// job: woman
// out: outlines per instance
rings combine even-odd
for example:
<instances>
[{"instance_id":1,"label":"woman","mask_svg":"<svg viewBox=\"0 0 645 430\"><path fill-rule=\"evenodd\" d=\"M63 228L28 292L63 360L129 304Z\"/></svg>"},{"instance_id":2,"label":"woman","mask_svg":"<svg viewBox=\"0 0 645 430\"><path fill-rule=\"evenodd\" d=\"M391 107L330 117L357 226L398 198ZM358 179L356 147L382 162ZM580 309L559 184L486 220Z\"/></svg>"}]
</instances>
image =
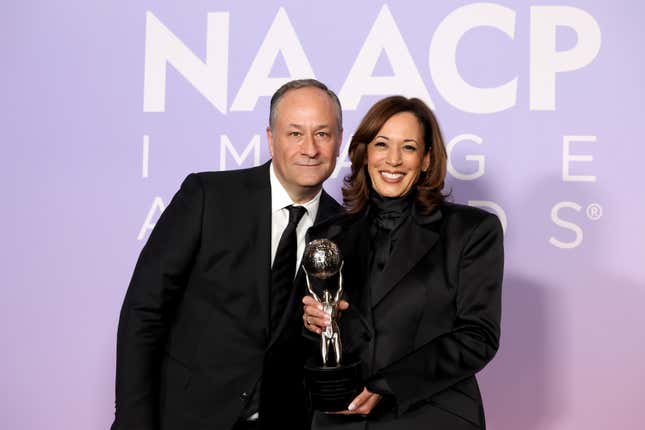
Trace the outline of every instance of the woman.
<instances>
[{"instance_id":1,"label":"woman","mask_svg":"<svg viewBox=\"0 0 645 430\"><path fill-rule=\"evenodd\" d=\"M349 213L340 220L310 230L310 237L327 237L339 245L345 261L343 272L345 297L351 306L343 314L340 324L344 353L361 357L365 389L348 406L347 410L334 414L315 413L312 428L429 429L449 430L485 428L482 402L475 376L493 357L498 347L503 263L503 234L497 217L479 209L445 202L442 190L446 173L446 153L438 124L431 110L420 100L394 96L380 101L371 108L360 124L350 144L351 174L346 177L343 190L344 204ZM305 328L317 334L330 321L310 296L303 298Z\"/></svg>"}]
</instances>

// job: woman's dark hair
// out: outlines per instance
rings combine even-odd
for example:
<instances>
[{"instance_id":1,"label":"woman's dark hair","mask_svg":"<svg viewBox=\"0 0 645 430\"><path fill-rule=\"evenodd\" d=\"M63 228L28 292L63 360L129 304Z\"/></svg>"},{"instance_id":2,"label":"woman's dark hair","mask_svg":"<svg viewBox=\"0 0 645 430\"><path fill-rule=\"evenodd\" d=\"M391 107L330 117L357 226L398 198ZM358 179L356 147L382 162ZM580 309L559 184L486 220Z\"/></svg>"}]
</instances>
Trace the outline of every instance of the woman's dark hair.
<instances>
[{"instance_id":1,"label":"woman's dark hair","mask_svg":"<svg viewBox=\"0 0 645 430\"><path fill-rule=\"evenodd\" d=\"M371 107L361 122L351 140L348 153L351 161L351 173L345 177L342 191L344 207L351 213L357 213L363 210L368 202L371 183L367 170L367 146L376 136L387 120L398 113L409 112L415 115L422 127L424 144L424 156L429 150L430 158L429 170L421 173L416 184L416 201L418 209L425 214L430 213L435 207L443 202L445 197L442 193L446 174L447 162L447 157L440 129L435 116L429 107L422 100L415 98L406 98L402 96L392 96L381 100Z\"/></svg>"}]
</instances>

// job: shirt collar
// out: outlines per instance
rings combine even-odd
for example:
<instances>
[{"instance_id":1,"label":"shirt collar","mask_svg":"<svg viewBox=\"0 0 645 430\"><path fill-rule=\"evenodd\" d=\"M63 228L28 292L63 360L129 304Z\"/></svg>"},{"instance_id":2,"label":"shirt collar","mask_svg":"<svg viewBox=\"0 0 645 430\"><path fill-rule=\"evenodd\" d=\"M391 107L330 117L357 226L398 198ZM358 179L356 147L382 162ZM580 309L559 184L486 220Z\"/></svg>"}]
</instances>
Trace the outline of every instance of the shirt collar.
<instances>
[{"instance_id":1,"label":"shirt collar","mask_svg":"<svg viewBox=\"0 0 645 430\"><path fill-rule=\"evenodd\" d=\"M277 212L290 205L294 205L303 206L306 210L308 215L312 220L316 219L322 192L322 188L311 200L303 204L295 204L280 182L275 173L273 163L271 163L269 169L270 175L271 197L271 203L272 205L271 210L272 214Z\"/></svg>"}]
</instances>

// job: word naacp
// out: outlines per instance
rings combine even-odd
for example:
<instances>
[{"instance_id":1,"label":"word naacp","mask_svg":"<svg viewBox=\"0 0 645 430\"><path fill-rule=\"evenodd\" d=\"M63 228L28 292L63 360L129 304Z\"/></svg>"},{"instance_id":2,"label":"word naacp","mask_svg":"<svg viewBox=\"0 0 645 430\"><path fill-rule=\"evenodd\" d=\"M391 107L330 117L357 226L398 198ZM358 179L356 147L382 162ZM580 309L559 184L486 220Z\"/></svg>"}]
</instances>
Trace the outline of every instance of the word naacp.
<instances>
[{"instance_id":1,"label":"word naacp","mask_svg":"<svg viewBox=\"0 0 645 430\"><path fill-rule=\"evenodd\" d=\"M315 74L304 48L284 8L280 8L262 42L230 107L228 102L229 38L229 12L208 13L207 19L205 60L201 59L149 10L146 15L144 94L143 112L165 112L166 71L169 64L217 109L224 114L229 111L252 111L260 97L269 96L283 83L295 78L314 78ZM478 87L466 81L457 68L457 48L464 34L475 28L490 27L503 33L511 40L515 39L516 14L513 9L495 3L473 3L455 9L439 23L431 39L426 63L437 91L449 104L464 112L484 114L503 111L517 105L518 76L496 87ZM529 110L556 111L556 78L558 74L580 69L591 63L598 54L601 44L601 32L597 21L587 11L567 6L531 6L530 11L529 64ZM338 94L346 110L355 110L363 96L381 96L397 93L421 98L434 108L432 99L390 9L386 5L381 8ZM578 42L568 50L556 50L556 31L558 27L567 27L575 33ZM290 76L269 77L279 52L283 57ZM393 74L389 76L374 76L374 70L381 55L389 61Z\"/></svg>"}]
</instances>

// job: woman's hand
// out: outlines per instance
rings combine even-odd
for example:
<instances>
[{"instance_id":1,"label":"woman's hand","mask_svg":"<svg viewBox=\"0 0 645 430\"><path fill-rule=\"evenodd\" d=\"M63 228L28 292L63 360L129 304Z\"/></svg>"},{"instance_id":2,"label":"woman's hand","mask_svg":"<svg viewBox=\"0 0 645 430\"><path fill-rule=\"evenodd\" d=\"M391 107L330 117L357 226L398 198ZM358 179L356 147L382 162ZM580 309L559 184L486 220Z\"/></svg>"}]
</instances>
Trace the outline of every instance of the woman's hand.
<instances>
[{"instance_id":1,"label":"woman's hand","mask_svg":"<svg viewBox=\"0 0 645 430\"><path fill-rule=\"evenodd\" d=\"M336 412L333 414L350 415L369 415L373 409L381 399L383 397L379 394L370 392L367 388L364 388L362 392L350 403L347 410L343 411Z\"/></svg>"},{"instance_id":2,"label":"woman's hand","mask_svg":"<svg viewBox=\"0 0 645 430\"><path fill-rule=\"evenodd\" d=\"M324 311L322 305L309 295L307 295L302 299L303 307L303 320L305 328L310 331L315 333L320 334L324 328L331 324L330 316ZM349 303L344 300L340 300L337 308L339 312L349 308Z\"/></svg>"}]
</instances>

